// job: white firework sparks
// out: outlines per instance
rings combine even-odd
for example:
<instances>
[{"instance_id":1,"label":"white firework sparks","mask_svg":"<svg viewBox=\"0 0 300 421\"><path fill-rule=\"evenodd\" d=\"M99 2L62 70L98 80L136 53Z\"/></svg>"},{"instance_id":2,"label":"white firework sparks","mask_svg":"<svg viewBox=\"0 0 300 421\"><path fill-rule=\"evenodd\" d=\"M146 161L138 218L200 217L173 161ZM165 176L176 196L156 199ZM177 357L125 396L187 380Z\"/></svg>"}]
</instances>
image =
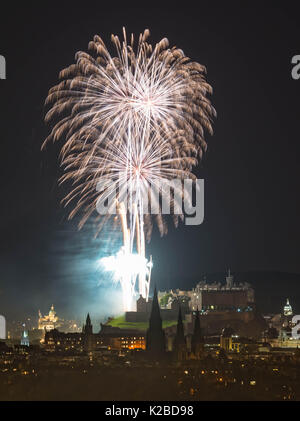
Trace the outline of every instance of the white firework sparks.
<instances>
[{"instance_id":1,"label":"white firework sparks","mask_svg":"<svg viewBox=\"0 0 300 421\"><path fill-rule=\"evenodd\" d=\"M99 36L95 36L88 46L92 53L77 52L75 63L60 73L61 82L50 90L46 103L50 108L46 116L46 121L57 119L50 136L44 142L62 140L61 161L66 171L61 182L69 180L75 185L65 199L65 204L76 203L69 217L83 211L80 228L96 209L98 203L103 203L112 193L125 188L126 194L117 193L116 200L123 230L125 256L132 256L135 236L139 256L145 259L145 227L149 238L151 231L151 218L144 210L143 203L151 185L160 185L163 180L193 178L192 169L206 147L204 136L205 129L212 134L212 119L216 114L207 96L213 91L205 79L205 67L192 61L177 47L170 48L166 37L153 47L147 42L149 30L140 35L136 48L133 35L128 43L125 28L122 43L117 36L111 35L116 54L112 56ZM142 270L139 274L139 292L147 299L149 291L149 280ZM160 213L157 220L161 235L167 231ZM121 280L124 290L134 282ZM99 227L106 221L102 218Z\"/></svg>"}]
</instances>

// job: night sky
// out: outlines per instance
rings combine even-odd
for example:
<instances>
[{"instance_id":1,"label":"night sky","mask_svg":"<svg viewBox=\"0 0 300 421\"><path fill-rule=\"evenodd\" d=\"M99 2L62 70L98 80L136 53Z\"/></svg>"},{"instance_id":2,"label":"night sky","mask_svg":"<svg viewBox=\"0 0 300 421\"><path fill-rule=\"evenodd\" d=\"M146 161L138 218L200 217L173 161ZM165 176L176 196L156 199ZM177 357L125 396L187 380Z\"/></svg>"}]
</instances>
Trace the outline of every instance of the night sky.
<instances>
[{"instance_id":1,"label":"night sky","mask_svg":"<svg viewBox=\"0 0 300 421\"><path fill-rule=\"evenodd\" d=\"M57 82L59 71L73 62L76 51L85 50L93 35L98 34L109 44L111 32L121 35L122 27L136 34L149 27L152 43L164 37L182 49L186 55L207 66L208 80L214 89L212 101L218 113L213 137L207 136L208 151L197 171L198 178L205 179L205 222L199 227L181 226L175 230L170 222L168 235L161 239L156 229L147 250L154 260L153 279L160 288L192 286L206 273L225 272L229 266L233 272L254 271L276 271L300 273L299 244L299 180L299 122L300 82L291 78L291 58L300 52L299 12L291 2L241 2L242 6L225 1L221 5L199 1L182 3L180 7L173 2L139 2L138 6L129 1L121 7L113 2L82 2L81 8L72 2L40 2L38 7L24 3L12 6L1 14L0 52L7 60L7 80L0 80L1 162L0 312L10 318L22 318L26 314L36 314L38 309L47 312L51 304L55 304L59 314L65 317L82 317L88 311L100 317L117 308L115 302L119 297L117 290L97 270L97 258L117 250L120 237L108 228L95 240L93 227L89 223L81 232L77 232L76 221L67 221L68 211L61 208L60 201L65 192L57 186L59 171L57 156L58 147L49 147L45 153L39 149L50 129L44 123L44 102L49 88Z\"/></svg>"}]
</instances>

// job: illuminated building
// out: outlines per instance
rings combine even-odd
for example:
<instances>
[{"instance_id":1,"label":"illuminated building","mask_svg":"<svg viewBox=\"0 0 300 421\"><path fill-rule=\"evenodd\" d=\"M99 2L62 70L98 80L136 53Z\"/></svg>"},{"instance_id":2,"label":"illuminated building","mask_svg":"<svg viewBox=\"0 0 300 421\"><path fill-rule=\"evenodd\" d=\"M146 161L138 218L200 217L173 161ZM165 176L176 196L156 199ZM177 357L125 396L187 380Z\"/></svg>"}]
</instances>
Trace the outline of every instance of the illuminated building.
<instances>
[{"instance_id":1,"label":"illuminated building","mask_svg":"<svg viewBox=\"0 0 300 421\"><path fill-rule=\"evenodd\" d=\"M254 289L247 283L234 283L234 278L229 269L225 284L219 283L209 283L205 280L199 283L191 290L184 291L179 289L162 292L158 292L158 299L160 306L160 316L162 320L176 320L180 306L183 318L199 309L202 314L233 312L240 314L255 312ZM152 307L152 299L146 301L141 295L137 302L136 311L129 311L125 313L125 321L129 323L148 322L149 320Z\"/></svg>"},{"instance_id":2,"label":"illuminated building","mask_svg":"<svg viewBox=\"0 0 300 421\"><path fill-rule=\"evenodd\" d=\"M175 309L174 304L177 301L182 307L183 313L192 312L198 308L201 313L217 311L234 311L239 312L252 311L254 308L254 291L248 283L242 283L238 284L234 283L234 278L229 269L225 284L220 283L208 283L205 279L197 284L196 287L191 290L183 291L178 289L164 292L159 292L160 303L165 307L163 311L167 311L166 309Z\"/></svg>"},{"instance_id":3,"label":"illuminated building","mask_svg":"<svg viewBox=\"0 0 300 421\"><path fill-rule=\"evenodd\" d=\"M56 351L71 352L83 352L83 348L82 333L68 333L60 332L56 329L45 332L45 349L52 352Z\"/></svg>"},{"instance_id":4,"label":"illuminated building","mask_svg":"<svg viewBox=\"0 0 300 421\"><path fill-rule=\"evenodd\" d=\"M291 316L293 315L293 311L291 306L289 302L289 300L288 298L285 307L284 305L284 310L283 312L284 316Z\"/></svg>"},{"instance_id":5,"label":"illuminated building","mask_svg":"<svg viewBox=\"0 0 300 421\"><path fill-rule=\"evenodd\" d=\"M220 349L230 353L240 353L242 350L248 354L252 354L260 352L269 352L270 345L265 343L266 342L257 341L252 338L244 337L236 334L234 330L230 327L225 327L222 331L220 338Z\"/></svg>"},{"instance_id":6,"label":"illuminated building","mask_svg":"<svg viewBox=\"0 0 300 421\"><path fill-rule=\"evenodd\" d=\"M192 291L188 291L187 293L190 298L190 309L194 312L197 308L203 312L212 311L225 311L230 310L239 312L253 310L254 304L254 292L250 285L246 283L240 284L238 285L234 283L234 278L229 270L226 280L225 285L218 283L209 284L205 281L200 282Z\"/></svg>"},{"instance_id":7,"label":"illuminated building","mask_svg":"<svg viewBox=\"0 0 300 421\"><path fill-rule=\"evenodd\" d=\"M106 325L101 325L101 330L96 336L97 345L107 346L113 350L135 350L133 349L146 350L146 338L144 332L138 330L130 329L122 329L118 327L114 327Z\"/></svg>"},{"instance_id":8,"label":"illuminated building","mask_svg":"<svg viewBox=\"0 0 300 421\"><path fill-rule=\"evenodd\" d=\"M268 335L266 339L272 348L283 349L294 349L300 347L300 337L299 339L300 329L296 330L295 327L297 323L293 323L293 312L292 307L288 298L282 312L268 317L269 321L269 330L274 335Z\"/></svg>"},{"instance_id":9,"label":"illuminated building","mask_svg":"<svg viewBox=\"0 0 300 421\"><path fill-rule=\"evenodd\" d=\"M91 323L90 315L88 314L86 319L86 323L83 327L82 332L67 332L67 333L58 331L58 329L54 329L46 331L45 336L45 346L48 351L82 352L84 351L89 352L94 350L96 341L93 332L93 327Z\"/></svg>"},{"instance_id":10,"label":"illuminated building","mask_svg":"<svg viewBox=\"0 0 300 421\"><path fill-rule=\"evenodd\" d=\"M88 314L85 325L84 325L81 333L73 332L68 333L60 332L56 329L46 332L45 337L45 348L49 351L66 352L68 353L73 352L77 353L88 352L101 351L105 349L118 351L139 349L146 350L146 341L145 334L140 331L132 329L121 329L119 328L101 324L101 330L97 333L93 333L93 326L91 322L90 315Z\"/></svg>"},{"instance_id":11,"label":"illuminated building","mask_svg":"<svg viewBox=\"0 0 300 421\"><path fill-rule=\"evenodd\" d=\"M54 306L52 305L48 315L42 316L41 312L39 310L38 329L41 330L50 331L58 327L59 327L59 319L54 309Z\"/></svg>"},{"instance_id":12,"label":"illuminated building","mask_svg":"<svg viewBox=\"0 0 300 421\"><path fill-rule=\"evenodd\" d=\"M25 324L23 325L24 329L21 336L21 345L24 346L28 346L28 348L30 344L29 342L29 338L28 331L25 330Z\"/></svg>"},{"instance_id":13,"label":"illuminated building","mask_svg":"<svg viewBox=\"0 0 300 421\"><path fill-rule=\"evenodd\" d=\"M231 351L235 352L239 352L240 350L240 342L238 337L235 333L233 329L229 327L227 327L223 329L220 339L220 348L224 349L227 352L231 352Z\"/></svg>"},{"instance_id":14,"label":"illuminated building","mask_svg":"<svg viewBox=\"0 0 300 421\"><path fill-rule=\"evenodd\" d=\"M121 340L121 349L127 349L131 350L136 349L140 349L145 350L146 348L146 344L145 335L142 335L142 337L140 332L135 335L137 336L132 336L132 333L130 336L122 337Z\"/></svg>"}]
</instances>

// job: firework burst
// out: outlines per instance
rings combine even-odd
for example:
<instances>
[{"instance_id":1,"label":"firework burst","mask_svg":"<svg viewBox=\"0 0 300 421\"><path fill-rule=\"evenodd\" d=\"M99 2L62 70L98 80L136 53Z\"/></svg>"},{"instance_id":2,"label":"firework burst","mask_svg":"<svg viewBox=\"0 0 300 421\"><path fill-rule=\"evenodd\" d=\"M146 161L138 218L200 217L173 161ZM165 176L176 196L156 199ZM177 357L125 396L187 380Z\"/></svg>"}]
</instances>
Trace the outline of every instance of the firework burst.
<instances>
[{"instance_id":1,"label":"firework burst","mask_svg":"<svg viewBox=\"0 0 300 421\"><path fill-rule=\"evenodd\" d=\"M139 254L145 257L145 244L144 233L146 225L149 238L151 231L151 219L143 207L151 185L158 187L164 180L193 178L192 170L206 149L204 134L205 130L212 134L212 120L216 113L207 96L213 92L205 77L205 67L191 60L177 47L170 48L166 37L153 47L147 41L150 32L146 30L140 35L136 46L132 34L129 43L124 29L122 42L112 34L112 42L115 48L115 55L111 55L101 38L96 35L89 45L90 54L81 51L76 54L76 63L60 72L60 83L49 91L46 103L49 108L45 121L54 121L52 132L45 142L62 140L61 159L65 172L60 182L72 181L73 187L65 199L65 204L75 203L70 218L82 210L81 227L97 208L97 204L105 202L115 191L119 192L115 197L123 227L124 245L128 253L132 253L135 235ZM146 298L149 290L144 275L140 274L139 291ZM167 229L159 212L157 218L159 228L162 235Z\"/></svg>"}]
</instances>

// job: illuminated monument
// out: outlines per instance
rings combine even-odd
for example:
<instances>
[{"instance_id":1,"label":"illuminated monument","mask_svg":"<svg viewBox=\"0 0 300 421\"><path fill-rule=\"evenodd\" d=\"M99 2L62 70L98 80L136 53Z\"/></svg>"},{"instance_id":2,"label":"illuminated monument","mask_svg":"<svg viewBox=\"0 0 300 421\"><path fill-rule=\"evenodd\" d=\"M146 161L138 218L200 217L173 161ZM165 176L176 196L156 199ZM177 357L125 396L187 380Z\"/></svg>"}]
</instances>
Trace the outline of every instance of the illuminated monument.
<instances>
[{"instance_id":1,"label":"illuminated monument","mask_svg":"<svg viewBox=\"0 0 300 421\"><path fill-rule=\"evenodd\" d=\"M59 319L56 313L53 305L52 305L48 315L42 316L41 312L39 311L38 329L41 330L51 331L59 326Z\"/></svg>"}]
</instances>

